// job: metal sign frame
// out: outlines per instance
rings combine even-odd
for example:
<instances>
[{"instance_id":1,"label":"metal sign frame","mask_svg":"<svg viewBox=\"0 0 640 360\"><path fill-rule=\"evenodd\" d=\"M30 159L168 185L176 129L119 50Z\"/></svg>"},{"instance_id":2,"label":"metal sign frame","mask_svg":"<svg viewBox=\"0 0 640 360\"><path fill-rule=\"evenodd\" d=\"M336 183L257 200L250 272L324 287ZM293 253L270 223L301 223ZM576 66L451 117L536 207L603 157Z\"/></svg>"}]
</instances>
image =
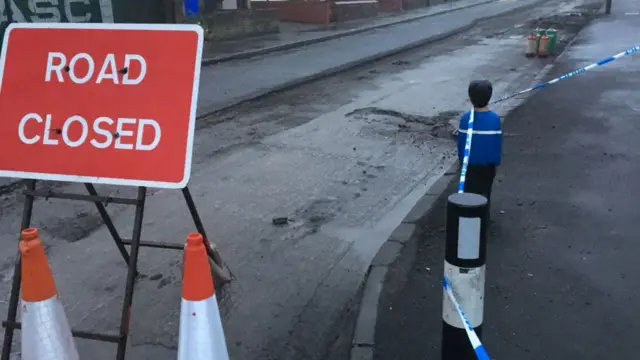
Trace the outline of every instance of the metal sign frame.
<instances>
[{"instance_id":1,"label":"metal sign frame","mask_svg":"<svg viewBox=\"0 0 640 360\"><path fill-rule=\"evenodd\" d=\"M140 247L146 247L181 250L185 249L183 244L160 242L142 241L141 236L147 188L139 186L136 198L127 198L100 196L92 183L84 183L88 194L67 193L37 190L36 186L37 180L25 180L25 188L23 192L25 198L21 226L21 230L31 226L33 207L36 198L51 198L93 202L99 213L123 259L128 266L119 331L115 333L101 333L72 329L72 336L79 338L109 342L118 344L116 360L124 360L129 331L130 313L133 297L136 277L138 276L137 265ZM197 231L202 234L210 261L216 287L220 287L232 280L233 276L229 269L224 263L217 249L209 240L189 189L186 187L181 190ZM16 259L8 309L6 320L2 322L5 332L0 360L10 360L14 331L21 328L21 324L16 321L21 283L21 258L19 252ZM106 209L109 203L132 205L136 207L133 230L131 239L125 239L121 237ZM130 245L130 252L126 249L125 245Z\"/></svg>"}]
</instances>

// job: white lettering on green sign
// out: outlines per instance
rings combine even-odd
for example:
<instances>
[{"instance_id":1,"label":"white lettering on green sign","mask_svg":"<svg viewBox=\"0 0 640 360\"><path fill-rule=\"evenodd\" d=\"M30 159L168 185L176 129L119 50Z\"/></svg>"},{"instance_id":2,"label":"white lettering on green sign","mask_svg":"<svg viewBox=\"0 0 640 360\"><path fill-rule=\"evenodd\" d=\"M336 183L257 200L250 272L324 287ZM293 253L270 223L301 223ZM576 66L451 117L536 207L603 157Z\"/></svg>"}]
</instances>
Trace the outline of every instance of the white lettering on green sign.
<instances>
[{"instance_id":1,"label":"white lettering on green sign","mask_svg":"<svg viewBox=\"0 0 640 360\"><path fill-rule=\"evenodd\" d=\"M15 22L89 22L114 23L113 9L111 0L7 0L12 10L6 9L6 0L0 0L0 22L3 26L11 20ZM9 19L9 14L11 14L11 19Z\"/></svg>"}]
</instances>

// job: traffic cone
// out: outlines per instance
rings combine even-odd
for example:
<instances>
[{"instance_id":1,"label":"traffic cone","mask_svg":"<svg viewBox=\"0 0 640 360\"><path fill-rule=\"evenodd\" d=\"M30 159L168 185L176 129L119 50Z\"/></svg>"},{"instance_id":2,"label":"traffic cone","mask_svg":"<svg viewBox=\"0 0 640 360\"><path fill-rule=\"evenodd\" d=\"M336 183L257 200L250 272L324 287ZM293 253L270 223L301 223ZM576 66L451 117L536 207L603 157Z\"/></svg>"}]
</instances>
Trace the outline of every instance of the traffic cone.
<instances>
[{"instance_id":1,"label":"traffic cone","mask_svg":"<svg viewBox=\"0 0 640 360\"><path fill-rule=\"evenodd\" d=\"M47 260L43 245L39 237L38 230L34 228L29 228L22 231L19 249L21 256L22 320L21 336L22 360L78 360L79 357L63 307L58 298L58 294L52 273Z\"/></svg>"},{"instance_id":2,"label":"traffic cone","mask_svg":"<svg viewBox=\"0 0 640 360\"><path fill-rule=\"evenodd\" d=\"M180 323L179 334L178 360L229 360L228 354L212 277L208 258L202 235L198 233L192 233L187 236L185 249Z\"/></svg>"},{"instance_id":3,"label":"traffic cone","mask_svg":"<svg viewBox=\"0 0 640 360\"><path fill-rule=\"evenodd\" d=\"M549 40L549 37L545 34L541 36L541 37L538 49L538 57L544 58L548 57L548 53L547 48Z\"/></svg>"},{"instance_id":4,"label":"traffic cone","mask_svg":"<svg viewBox=\"0 0 640 360\"><path fill-rule=\"evenodd\" d=\"M527 44L525 52L525 56L530 58L535 56L537 52L537 38L535 33L531 33L527 38Z\"/></svg>"}]
</instances>

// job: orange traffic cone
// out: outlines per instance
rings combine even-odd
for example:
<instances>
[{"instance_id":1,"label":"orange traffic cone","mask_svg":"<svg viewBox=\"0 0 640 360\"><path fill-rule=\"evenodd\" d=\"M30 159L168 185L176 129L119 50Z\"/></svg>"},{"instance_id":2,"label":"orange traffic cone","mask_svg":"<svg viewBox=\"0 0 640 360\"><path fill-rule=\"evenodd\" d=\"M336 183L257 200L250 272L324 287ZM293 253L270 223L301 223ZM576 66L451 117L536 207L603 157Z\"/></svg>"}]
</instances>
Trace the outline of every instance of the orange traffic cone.
<instances>
[{"instance_id":1,"label":"orange traffic cone","mask_svg":"<svg viewBox=\"0 0 640 360\"><path fill-rule=\"evenodd\" d=\"M538 57L545 58L549 56L547 49L549 38L545 33L541 38L540 41L538 49Z\"/></svg>"},{"instance_id":2,"label":"orange traffic cone","mask_svg":"<svg viewBox=\"0 0 640 360\"><path fill-rule=\"evenodd\" d=\"M43 245L39 237L38 230L33 228L22 230L19 246L21 258L22 316L21 343L22 349L21 360L79 360L78 354L63 307L59 300L53 276L47 260Z\"/></svg>"},{"instance_id":3,"label":"orange traffic cone","mask_svg":"<svg viewBox=\"0 0 640 360\"><path fill-rule=\"evenodd\" d=\"M185 250L180 324L179 333L178 360L225 360L229 359L217 301L214 290L214 285L208 258L202 235L198 233L191 233L187 237Z\"/></svg>"}]
</instances>

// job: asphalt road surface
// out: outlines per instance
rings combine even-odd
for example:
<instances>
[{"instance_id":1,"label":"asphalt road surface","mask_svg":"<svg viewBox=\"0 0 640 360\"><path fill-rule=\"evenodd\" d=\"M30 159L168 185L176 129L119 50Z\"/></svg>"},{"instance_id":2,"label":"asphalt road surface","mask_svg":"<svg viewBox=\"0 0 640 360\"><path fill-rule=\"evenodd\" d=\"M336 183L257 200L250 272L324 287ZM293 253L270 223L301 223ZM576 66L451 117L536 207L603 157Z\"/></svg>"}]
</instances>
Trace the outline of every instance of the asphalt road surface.
<instances>
[{"instance_id":1,"label":"asphalt road surface","mask_svg":"<svg viewBox=\"0 0 640 360\"><path fill-rule=\"evenodd\" d=\"M640 209L637 205L640 170L638 143L640 132L640 94L637 90L640 57L633 55L542 90L506 117L505 130L518 135L505 138L504 163L499 169L492 207L492 224L488 245L485 313L483 342L492 359L634 359L637 353L638 316L633 310L639 300L637 254L640 250L637 234ZM388 280L379 312L381 317L376 330L376 360L439 359L442 295L441 285L444 233L444 201L431 214L428 225L419 241L419 248L409 275L405 277L397 271ZM639 3L628 0L614 1L613 15L596 21L581 33L571 47L558 61L549 79L637 45Z\"/></svg>"},{"instance_id":2,"label":"asphalt road surface","mask_svg":"<svg viewBox=\"0 0 640 360\"><path fill-rule=\"evenodd\" d=\"M539 0L503 0L459 10L406 23L349 36L289 51L279 52L262 57L224 63L213 66L202 67L198 107L199 114L205 114L253 96L274 87L283 85L314 73L319 73L353 61L366 58L425 39L444 34L468 25L476 20L499 14L539 2Z\"/></svg>"},{"instance_id":3,"label":"asphalt road surface","mask_svg":"<svg viewBox=\"0 0 640 360\"><path fill-rule=\"evenodd\" d=\"M230 353L233 359L323 360L333 344L348 306L356 295L370 261L385 240L423 193L449 166L456 156L448 122L467 109L466 88L469 79L480 76L492 79L496 93L507 94L528 87L551 60L527 59L522 56L526 33L537 24L535 19L572 10L576 3L553 0L532 10L512 14L480 24L469 32L431 46L384 60L313 84L248 103L199 122L195 142L193 171L190 187L210 237L215 241L237 279L218 294ZM40 229L71 324L77 328L98 331L117 330L124 283L124 264L92 204L45 199L36 202L33 225ZM137 282L131 318L130 359L175 359L180 298L181 254L175 251L142 249L139 267L142 276ZM193 226L179 192L150 190L143 233L143 239L182 243ZM13 191L0 198L0 290L4 295L0 312L5 313L21 212L21 198ZM78 340L80 356L94 360L113 359L115 348L109 344ZM133 210L112 204L107 207L122 235L130 234ZM100 186L99 190L114 196L134 196L135 189ZM83 186L47 183L45 187L82 193ZM289 225L277 228L270 223L274 216L289 216ZM506 111L521 101L505 102L498 110ZM331 56L345 53L334 49Z\"/></svg>"}]
</instances>

